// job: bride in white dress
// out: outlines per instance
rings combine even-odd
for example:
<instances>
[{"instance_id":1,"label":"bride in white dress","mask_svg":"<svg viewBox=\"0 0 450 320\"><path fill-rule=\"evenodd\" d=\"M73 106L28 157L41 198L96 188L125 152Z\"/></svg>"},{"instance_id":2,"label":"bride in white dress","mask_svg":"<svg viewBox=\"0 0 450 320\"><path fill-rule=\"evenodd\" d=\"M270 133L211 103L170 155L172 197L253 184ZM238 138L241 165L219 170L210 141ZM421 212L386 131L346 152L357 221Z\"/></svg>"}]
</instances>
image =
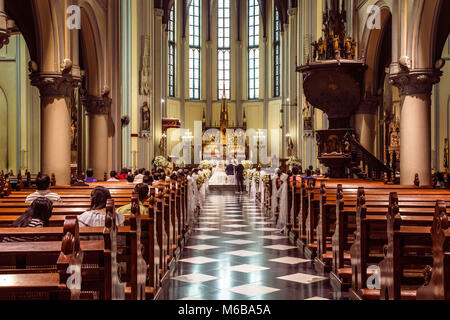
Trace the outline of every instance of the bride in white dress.
<instances>
[{"instance_id":1,"label":"bride in white dress","mask_svg":"<svg viewBox=\"0 0 450 320\"><path fill-rule=\"evenodd\" d=\"M208 184L213 186L220 185L227 185L227 179L228 177L225 171L225 166L223 161L220 161L212 170L212 175L210 179Z\"/></svg>"}]
</instances>

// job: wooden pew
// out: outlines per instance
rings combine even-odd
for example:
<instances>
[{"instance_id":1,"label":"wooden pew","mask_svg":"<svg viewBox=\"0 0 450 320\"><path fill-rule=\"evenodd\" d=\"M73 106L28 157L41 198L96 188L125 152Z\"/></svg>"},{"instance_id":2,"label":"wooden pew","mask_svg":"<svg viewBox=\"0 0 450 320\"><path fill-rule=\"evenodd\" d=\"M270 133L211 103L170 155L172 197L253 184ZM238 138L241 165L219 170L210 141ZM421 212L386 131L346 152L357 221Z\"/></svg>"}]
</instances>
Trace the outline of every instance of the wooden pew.
<instances>
[{"instance_id":1,"label":"wooden pew","mask_svg":"<svg viewBox=\"0 0 450 320\"><path fill-rule=\"evenodd\" d=\"M354 240L353 234L355 230L355 216L356 206L354 198L350 199L348 191L344 197L344 192L341 188L337 195L336 204L336 223L332 240L333 249L332 253L328 252L323 257L321 263L331 265L331 271L330 276L333 287L337 290L346 290L350 285L351 270L349 266L350 258L348 251ZM431 218L433 213L435 200L439 198L450 200L449 194L443 194L437 190L433 191L427 190L427 194L413 194L418 190L398 189L391 189L400 192L401 203L401 213L405 216L404 221L410 224L421 218L414 218L414 216L419 216L425 214L428 216L428 224L431 224ZM377 215L383 221L385 218L383 216L389 206L387 189L378 191L371 190L370 193L365 195L367 214L375 221ZM344 198L346 199L344 205Z\"/></svg>"},{"instance_id":2,"label":"wooden pew","mask_svg":"<svg viewBox=\"0 0 450 320\"><path fill-rule=\"evenodd\" d=\"M93 261L85 260L83 263L91 266L86 269L90 272L83 271L83 285L87 291L96 291L98 286L97 282L91 283L93 279L103 277L105 289L97 296L101 299L123 299L125 298L134 300L139 299L145 299L146 296L152 298L155 294L154 288L150 286L146 287L147 273L147 264L143 259L142 254L144 247L141 241L141 225L138 200L138 195L134 193L132 201L132 210L129 227L116 227L116 222L114 202L112 199L108 200L105 221L105 227L85 227L81 228L80 234L85 237L92 237L103 236L103 241L97 240L97 244L104 241L103 251L102 255L98 254ZM0 229L0 235L11 237L38 237L61 238L64 233L61 233L61 228L49 227L51 228L12 228ZM128 286L124 283L120 283L118 271L118 261L127 262L126 272L121 276L128 282ZM117 239L118 235L126 237L126 247L121 249L122 253L118 253L118 248ZM35 243L26 243L34 247ZM92 265L98 265L98 268L92 268ZM104 277L100 275L104 273ZM154 254L149 254L150 257Z\"/></svg>"},{"instance_id":3,"label":"wooden pew","mask_svg":"<svg viewBox=\"0 0 450 320\"><path fill-rule=\"evenodd\" d=\"M391 245L392 236L394 229L402 223L405 227L412 228L427 226L431 226L433 218L424 211L423 216L400 216L399 204L397 195L394 191L390 196L390 203L386 217L367 215L367 209L364 198L364 194L361 195L358 205L357 212L357 229L354 242L351 248L352 280L352 287L350 290L350 296L354 299L379 299L380 295L377 291L367 289L366 286L368 276L367 269L368 265L376 265L380 263L386 253L386 245ZM429 256L422 255L423 250L431 247L427 237L423 238L415 237L410 239L409 244L413 244L415 250L419 250L417 255L408 257L418 262L430 263ZM407 299L415 298L410 291L406 290L402 293L402 297ZM405 245L405 249L410 248Z\"/></svg>"},{"instance_id":4,"label":"wooden pew","mask_svg":"<svg viewBox=\"0 0 450 320\"><path fill-rule=\"evenodd\" d=\"M35 273L30 272L10 273L0 273L0 300L29 300L36 299L41 300L45 299L58 300L78 300L80 297L80 290L74 286L68 286L68 281L67 270L80 270L83 257L83 252L81 248L78 230L78 222L76 218L68 218L64 227L64 237L62 241L58 242L60 248L60 252L56 261L56 270L47 272ZM0 243L0 247L2 247L3 243Z\"/></svg>"},{"instance_id":5,"label":"wooden pew","mask_svg":"<svg viewBox=\"0 0 450 320\"><path fill-rule=\"evenodd\" d=\"M437 204L432 227L430 230L430 234L432 241L433 266L425 268L425 284L421 287L417 289L416 300L450 300L450 249L450 233L447 214L445 205L441 202ZM388 284L393 282L386 281Z\"/></svg>"}]
</instances>

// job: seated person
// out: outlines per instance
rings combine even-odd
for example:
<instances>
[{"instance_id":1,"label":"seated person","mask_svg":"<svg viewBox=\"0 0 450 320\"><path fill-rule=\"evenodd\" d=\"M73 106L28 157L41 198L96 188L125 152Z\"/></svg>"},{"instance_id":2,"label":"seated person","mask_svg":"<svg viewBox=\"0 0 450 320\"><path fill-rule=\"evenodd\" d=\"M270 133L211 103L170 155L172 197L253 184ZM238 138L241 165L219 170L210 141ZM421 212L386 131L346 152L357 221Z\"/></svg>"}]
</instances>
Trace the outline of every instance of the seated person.
<instances>
[{"instance_id":1,"label":"seated person","mask_svg":"<svg viewBox=\"0 0 450 320\"><path fill-rule=\"evenodd\" d=\"M151 186L152 185L154 180L153 181L153 177L149 175L145 175L143 179L143 183L149 185L147 186Z\"/></svg>"},{"instance_id":2,"label":"seated person","mask_svg":"<svg viewBox=\"0 0 450 320\"><path fill-rule=\"evenodd\" d=\"M106 209L107 200L111 199L111 195L108 189L101 186L97 186L92 190L91 195L91 205L90 210L85 212L78 217L80 227L102 227L105 225ZM125 219L123 215L119 213L116 213L116 224L119 226L123 226Z\"/></svg>"},{"instance_id":3,"label":"seated person","mask_svg":"<svg viewBox=\"0 0 450 320\"><path fill-rule=\"evenodd\" d=\"M106 181L109 182L118 182L121 181L116 178L117 174L117 172L115 171L111 171L110 174L110 178Z\"/></svg>"},{"instance_id":4,"label":"seated person","mask_svg":"<svg viewBox=\"0 0 450 320\"><path fill-rule=\"evenodd\" d=\"M124 180L126 180L128 175L128 170L127 168L123 168L121 171L121 172L118 176L117 174L117 179Z\"/></svg>"},{"instance_id":5,"label":"seated person","mask_svg":"<svg viewBox=\"0 0 450 320\"><path fill-rule=\"evenodd\" d=\"M134 175L133 175L130 173L128 174L126 179L128 183L134 183Z\"/></svg>"},{"instance_id":6,"label":"seated person","mask_svg":"<svg viewBox=\"0 0 450 320\"><path fill-rule=\"evenodd\" d=\"M40 197L45 197L54 202L58 202L62 200L61 199L59 195L55 193L53 193L49 190L50 184L50 177L47 175L43 174L36 178L36 183L37 191L27 196L25 203L31 203L36 199Z\"/></svg>"},{"instance_id":7,"label":"seated person","mask_svg":"<svg viewBox=\"0 0 450 320\"><path fill-rule=\"evenodd\" d=\"M134 183L142 183L143 181L145 169L143 168L141 169L139 169L138 173L134 178Z\"/></svg>"},{"instance_id":8,"label":"seated person","mask_svg":"<svg viewBox=\"0 0 450 320\"><path fill-rule=\"evenodd\" d=\"M93 178L94 174L94 173L93 169L88 169L87 171L86 169L86 174L87 178L85 180L86 183L91 183L98 182L97 180Z\"/></svg>"},{"instance_id":9,"label":"seated person","mask_svg":"<svg viewBox=\"0 0 450 320\"><path fill-rule=\"evenodd\" d=\"M148 198L149 192L149 188L147 184L141 183L137 185L136 185L133 192L137 192L139 195L139 200L140 214L143 215L148 215L148 208L143 205L143 202L147 200ZM125 216L126 215L130 215L131 213L131 203L121 207L116 211Z\"/></svg>"},{"instance_id":10,"label":"seated person","mask_svg":"<svg viewBox=\"0 0 450 320\"><path fill-rule=\"evenodd\" d=\"M11 227L16 228L34 228L49 227L49 220L52 215L52 211L53 207L52 201L45 197L39 197L34 200L31 205L16 221L11 224ZM17 242L38 241L39 237L34 238L24 237L19 238L17 237L5 237L2 242Z\"/></svg>"}]
</instances>

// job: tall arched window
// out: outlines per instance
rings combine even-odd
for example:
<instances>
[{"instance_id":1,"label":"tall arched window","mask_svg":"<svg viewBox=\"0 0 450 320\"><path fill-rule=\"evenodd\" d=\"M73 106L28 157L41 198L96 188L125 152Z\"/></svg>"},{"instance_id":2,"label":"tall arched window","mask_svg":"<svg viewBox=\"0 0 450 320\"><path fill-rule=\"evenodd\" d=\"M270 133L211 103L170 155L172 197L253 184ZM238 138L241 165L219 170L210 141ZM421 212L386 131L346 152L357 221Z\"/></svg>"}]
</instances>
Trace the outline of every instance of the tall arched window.
<instances>
[{"instance_id":1,"label":"tall arched window","mask_svg":"<svg viewBox=\"0 0 450 320\"><path fill-rule=\"evenodd\" d=\"M175 21L175 4L170 11L168 25L168 38L169 42L168 53L168 89L170 97L175 97L175 82L176 74L175 76L176 64L175 66L176 60L176 44Z\"/></svg>"},{"instance_id":2,"label":"tall arched window","mask_svg":"<svg viewBox=\"0 0 450 320\"><path fill-rule=\"evenodd\" d=\"M260 98L259 97L259 31L260 33L259 0L249 0L248 3L248 96L249 100L256 99Z\"/></svg>"},{"instance_id":3,"label":"tall arched window","mask_svg":"<svg viewBox=\"0 0 450 320\"><path fill-rule=\"evenodd\" d=\"M274 19L274 97L280 97L281 80L280 82L281 66L281 58L280 44L281 30L281 26L279 12L277 8L275 8Z\"/></svg>"},{"instance_id":4,"label":"tall arched window","mask_svg":"<svg viewBox=\"0 0 450 320\"><path fill-rule=\"evenodd\" d=\"M201 49L201 27L200 23L201 19L201 14L200 0L191 0L191 4L189 8L189 95L191 99L200 100L200 81Z\"/></svg>"},{"instance_id":5,"label":"tall arched window","mask_svg":"<svg viewBox=\"0 0 450 320\"><path fill-rule=\"evenodd\" d=\"M218 98L220 101L224 92L227 99L231 99L231 47L230 43L231 35L231 11L230 0L218 0L218 62Z\"/></svg>"}]
</instances>

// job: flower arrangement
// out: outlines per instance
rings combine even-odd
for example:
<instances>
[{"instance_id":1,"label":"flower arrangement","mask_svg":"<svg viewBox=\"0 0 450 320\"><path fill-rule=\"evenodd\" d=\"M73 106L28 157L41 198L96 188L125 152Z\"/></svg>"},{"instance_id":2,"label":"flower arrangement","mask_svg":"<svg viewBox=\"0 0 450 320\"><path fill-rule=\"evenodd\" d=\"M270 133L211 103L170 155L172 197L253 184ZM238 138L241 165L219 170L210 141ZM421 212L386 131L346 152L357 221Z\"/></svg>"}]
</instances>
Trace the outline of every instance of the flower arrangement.
<instances>
[{"instance_id":1,"label":"flower arrangement","mask_svg":"<svg viewBox=\"0 0 450 320\"><path fill-rule=\"evenodd\" d=\"M153 163L155 167L159 168L163 168L167 166L168 165L168 161L162 156L158 156L154 159Z\"/></svg>"},{"instance_id":2,"label":"flower arrangement","mask_svg":"<svg viewBox=\"0 0 450 320\"><path fill-rule=\"evenodd\" d=\"M271 179L270 175L269 174L265 174L262 179L263 183L265 188L269 188L270 187Z\"/></svg>"},{"instance_id":3,"label":"flower arrangement","mask_svg":"<svg viewBox=\"0 0 450 320\"><path fill-rule=\"evenodd\" d=\"M210 161L206 160L202 160L200 163L198 168L202 170L205 169L211 170L212 169L212 165Z\"/></svg>"},{"instance_id":4,"label":"flower arrangement","mask_svg":"<svg viewBox=\"0 0 450 320\"><path fill-rule=\"evenodd\" d=\"M200 191L200 189L204 183L208 180L207 176L205 172L200 172L197 178L197 187Z\"/></svg>"},{"instance_id":5,"label":"flower arrangement","mask_svg":"<svg viewBox=\"0 0 450 320\"><path fill-rule=\"evenodd\" d=\"M246 170L249 170L253 168L253 162L250 160L245 160L240 163L244 166L245 171Z\"/></svg>"},{"instance_id":6,"label":"flower arrangement","mask_svg":"<svg viewBox=\"0 0 450 320\"><path fill-rule=\"evenodd\" d=\"M288 161L286 163L287 165L292 167L301 166L302 164L301 160L300 160L294 156L290 156L288 159Z\"/></svg>"},{"instance_id":7,"label":"flower arrangement","mask_svg":"<svg viewBox=\"0 0 450 320\"><path fill-rule=\"evenodd\" d=\"M244 180L246 180L251 181L251 180L253 176L253 172L250 170L244 170Z\"/></svg>"},{"instance_id":8,"label":"flower arrangement","mask_svg":"<svg viewBox=\"0 0 450 320\"><path fill-rule=\"evenodd\" d=\"M202 170L202 172L205 176L207 180L209 180L211 176L211 170L207 169L203 169L205 170Z\"/></svg>"}]
</instances>

